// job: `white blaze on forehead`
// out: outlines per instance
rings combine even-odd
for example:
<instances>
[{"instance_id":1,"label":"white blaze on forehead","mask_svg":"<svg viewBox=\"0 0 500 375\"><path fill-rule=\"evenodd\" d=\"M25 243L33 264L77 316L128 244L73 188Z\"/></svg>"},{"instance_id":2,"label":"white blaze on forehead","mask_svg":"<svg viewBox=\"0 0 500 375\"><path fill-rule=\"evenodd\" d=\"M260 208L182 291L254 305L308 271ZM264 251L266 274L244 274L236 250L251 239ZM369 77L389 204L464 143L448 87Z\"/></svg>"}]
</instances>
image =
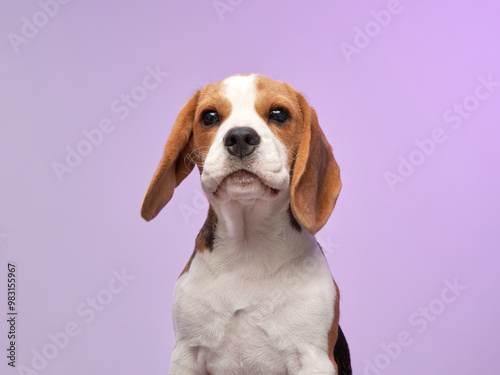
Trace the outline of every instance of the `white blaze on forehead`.
<instances>
[{"instance_id":1,"label":"white blaze on forehead","mask_svg":"<svg viewBox=\"0 0 500 375\"><path fill-rule=\"evenodd\" d=\"M232 106L230 117L236 117L236 120L242 120L248 123L248 116L258 116L255 110L255 102L257 97L256 76L252 74L247 76L231 76L223 81L224 94L230 102Z\"/></svg>"}]
</instances>

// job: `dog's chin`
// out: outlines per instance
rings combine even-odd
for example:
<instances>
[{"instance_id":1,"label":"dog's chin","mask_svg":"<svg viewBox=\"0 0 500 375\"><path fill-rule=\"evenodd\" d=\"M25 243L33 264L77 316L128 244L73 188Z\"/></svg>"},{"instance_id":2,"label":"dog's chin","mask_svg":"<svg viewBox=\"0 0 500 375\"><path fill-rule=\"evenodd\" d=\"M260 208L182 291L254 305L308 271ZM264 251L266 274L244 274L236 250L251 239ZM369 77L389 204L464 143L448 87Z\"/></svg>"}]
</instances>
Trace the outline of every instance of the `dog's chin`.
<instances>
[{"instance_id":1,"label":"dog's chin","mask_svg":"<svg viewBox=\"0 0 500 375\"><path fill-rule=\"evenodd\" d=\"M275 198L279 195L280 191L265 184L262 179L255 174L244 170L238 170L238 171L231 173L222 179L216 190L210 196L215 200L221 202L232 200L245 201L257 199L263 199L270 200Z\"/></svg>"}]
</instances>

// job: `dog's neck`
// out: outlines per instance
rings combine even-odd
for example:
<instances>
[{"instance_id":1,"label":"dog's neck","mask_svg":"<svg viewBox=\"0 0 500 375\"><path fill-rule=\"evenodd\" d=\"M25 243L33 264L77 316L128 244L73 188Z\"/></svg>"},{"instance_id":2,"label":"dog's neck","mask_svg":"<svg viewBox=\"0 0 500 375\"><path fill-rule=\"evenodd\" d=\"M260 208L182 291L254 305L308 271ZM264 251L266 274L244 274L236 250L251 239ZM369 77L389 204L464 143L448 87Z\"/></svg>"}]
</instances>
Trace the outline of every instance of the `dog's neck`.
<instances>
[{"instance_id":1,"label":"dog's neck","mask_svg":"<svg viewBox=\"0 0 500 375\"><path fill-rule=\"evenodd\" d=\"M289 206L289 193L282 192L278 198L274 200L255 199L247 201L241 201L211 202L217 217L212 254L218 259L219 271L223 272L233 269L244 267L255 276L260 277L259 273L267 274L275 272L284 264L311 251L317 246L315 238L306 231L293 223Z\"/></svg>"}]
</instances>

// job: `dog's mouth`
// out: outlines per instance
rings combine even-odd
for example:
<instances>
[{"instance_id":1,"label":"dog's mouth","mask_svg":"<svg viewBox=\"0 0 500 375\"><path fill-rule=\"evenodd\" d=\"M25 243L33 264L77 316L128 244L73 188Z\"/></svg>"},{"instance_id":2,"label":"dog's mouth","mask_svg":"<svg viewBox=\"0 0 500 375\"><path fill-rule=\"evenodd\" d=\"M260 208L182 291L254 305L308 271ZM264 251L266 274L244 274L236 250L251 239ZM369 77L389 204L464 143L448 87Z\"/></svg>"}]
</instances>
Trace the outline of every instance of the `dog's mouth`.
<instances>
[{"instance_id":1,"label":"dog's mouth","mask_svg":"<svg viewBox=\"0 0 500 375\"><path fill-rule=\"evenodd\" d=\"M272 196L276 196L279 192L279 190L271 187L264 183L264 181L256 174L243 169L241 169L227 175L222 180L213 194L214 197L219 197L221 194L228 193L232 195L234 194L243 198L244 198L246 194L253 195L259 190L264 196L267 193Z\"/></svg>"}]
</instances>

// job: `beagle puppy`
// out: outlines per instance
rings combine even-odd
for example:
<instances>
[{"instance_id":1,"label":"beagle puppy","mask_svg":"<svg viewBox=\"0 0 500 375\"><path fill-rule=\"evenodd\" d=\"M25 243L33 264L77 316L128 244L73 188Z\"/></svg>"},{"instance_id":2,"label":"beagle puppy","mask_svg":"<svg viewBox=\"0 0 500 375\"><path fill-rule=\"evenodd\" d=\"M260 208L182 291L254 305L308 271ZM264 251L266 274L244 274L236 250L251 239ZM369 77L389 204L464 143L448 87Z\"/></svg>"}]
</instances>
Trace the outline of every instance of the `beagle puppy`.
<instances>
[{"instance_id":1,"label":"beagle puppy","mask_svg":"<svg viewBox=\"0 0 500 375\"><path fill-rule=\"evenodd\" d=\"M141 210L142 218L151 221L170 200L175 189L196 165L200 173L202 187L210 203L207 218L196 239L194 251L176 283L173 298L173 317L176 345L171 358L169 375L320 375L351 374L349 350L339 325L339 292L322 251L314 236L326 223L334 207L341 188L340 171L328 142L319 125L315 110L308 105L303 95L287 84L256 74L232 76L198 90L181 110L166 144L163 156L146 193Z\"/></svg>"}]
</instances>

